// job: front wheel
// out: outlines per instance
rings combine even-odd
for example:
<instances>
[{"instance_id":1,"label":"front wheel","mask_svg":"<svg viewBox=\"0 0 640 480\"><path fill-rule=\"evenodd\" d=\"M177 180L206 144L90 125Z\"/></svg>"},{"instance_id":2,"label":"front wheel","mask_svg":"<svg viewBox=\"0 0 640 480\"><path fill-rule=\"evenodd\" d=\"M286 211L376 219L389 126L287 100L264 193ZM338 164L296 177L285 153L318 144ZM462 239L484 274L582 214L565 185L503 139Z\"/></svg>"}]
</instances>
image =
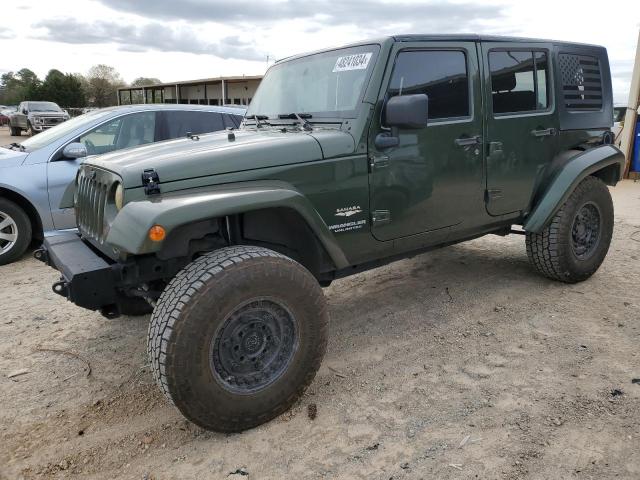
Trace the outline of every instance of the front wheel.
<instances>
[{"instance_id":1,"label":"front wheel","mask_svg":"<svg viewBox=\"0 0 640 480\"><path fill-rule=\"evenodd\" d=\"M158 301L151 318L148 339L148 351L155 379L165 394L187 419L206 429L227 432L241 431L264 423L289 409L312 381L320 365L326 348L328 315L322 289L309 271L290 258L265 248L248 246L233 246L206 254L183 269L168 285Z\"/></svg>"},{"instance_id":2,"label":"front wheel","mask_svg":"<svg viewBox=\"0 0 640 480\"><path fill-rule=\"evenodd\" d=\"M607 254L612 236L614 220L613 202L607 186L598 178L590 176L581 182L553 218L550 224L540 233L527 233L526 238L527 255L538 272L552 279L570 283L576 283L587 279L598 269Z\"/></svg>"},{"instance_id":3,"label":"front wheel","mask_svg":"<svg viewBox=\"0 0 640 480\"><path fill-rule=\"evenodd\" d=\"M31 242L32 238L32 226L29 218L23 209L13 202L4 198L0 198L0 266L14 262L22 256Z\"/></svg>"}]
</instances>

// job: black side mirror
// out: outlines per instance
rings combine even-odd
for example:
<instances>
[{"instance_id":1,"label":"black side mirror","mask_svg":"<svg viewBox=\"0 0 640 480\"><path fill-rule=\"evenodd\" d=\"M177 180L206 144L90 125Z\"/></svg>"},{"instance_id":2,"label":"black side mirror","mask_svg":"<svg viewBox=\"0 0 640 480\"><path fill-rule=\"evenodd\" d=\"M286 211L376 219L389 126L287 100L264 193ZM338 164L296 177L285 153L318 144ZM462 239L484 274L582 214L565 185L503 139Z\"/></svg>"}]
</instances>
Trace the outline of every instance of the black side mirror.
<instances>
[{"instance_id":1,"label":"black side mirror","mask_svg":"<svg viewBox=\"0 0 640 480\"><path fill-rule=\"evenodd\" d=\"M376 148L382 150L398 146L400 142L398 131L399 128L410 129L419 129L427 127L428 111L428 96L425 94L413 94L415 95L398 96L394 96L387 101L384 112L385 125L391 129L391 131L378 134L375 139Z\"/></svg>"},{"instance_id":2,"label":"black side mirror","mask_svg":"<svg viewBox=\"0 0 640 480\"><path fill-rule=\"evenodd\" d=\"M419 129L427 126L428 112L428 96L425 94L413 94L415 95L395 96L391 98L387 101L385 112L385 122L388 127L395 127L409 129Z\"/></svg>"},{"instance_id":3,"label":"black side mirror","mask_svg":"<svg viewBox=\"0 0 640 480\"><path fill-rule=\"evenodd\" d=\"M28 114L28 110L27 109L23 109L22 112L25 116L26 115Z\"/></svg>"}]
</instances>

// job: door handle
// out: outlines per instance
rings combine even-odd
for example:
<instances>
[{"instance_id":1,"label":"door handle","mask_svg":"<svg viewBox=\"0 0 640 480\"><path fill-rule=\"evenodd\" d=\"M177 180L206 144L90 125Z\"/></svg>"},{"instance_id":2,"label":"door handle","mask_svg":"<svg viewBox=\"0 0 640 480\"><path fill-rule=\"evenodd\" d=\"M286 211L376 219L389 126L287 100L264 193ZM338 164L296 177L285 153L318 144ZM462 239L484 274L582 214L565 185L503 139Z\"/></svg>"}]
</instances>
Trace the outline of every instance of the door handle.
<instances>
[{"instance_id":1,"label":"door handle","mask_svg":"<svg viewBox=\"0 0 640 480\"><path fill-rule=\"evenodd\" d=\"M467 146L478 145L482 143L482 138L479 136L475 136L471 137L461 137L454 140L455 144L459 146Z\"/></svg>"},{"instance_id":2,"label":"door handle","mask_svg":"<svg viewBox=\"0 0 640 480\"><path fill-rule=\"evenodd\" d=\"M548 128L544 129L539 129L533 130L531 131L531 135L535 137L554 136L556 135L556 129L554 128Z\"/></svg>"}]
</instances>

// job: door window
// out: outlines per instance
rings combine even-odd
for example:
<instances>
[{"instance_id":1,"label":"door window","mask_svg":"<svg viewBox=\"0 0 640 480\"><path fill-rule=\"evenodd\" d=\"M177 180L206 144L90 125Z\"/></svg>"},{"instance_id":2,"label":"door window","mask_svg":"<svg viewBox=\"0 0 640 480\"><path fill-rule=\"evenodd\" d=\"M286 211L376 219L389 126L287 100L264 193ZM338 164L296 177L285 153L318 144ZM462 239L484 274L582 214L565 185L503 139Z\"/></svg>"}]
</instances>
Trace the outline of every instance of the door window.
<instances>
[{"instance_id":1,"label":"door window","mask_svg":"<svg viewBox=\"0 0 640 480\"><path fill-rule=\"evenodd\" d=\"M546 53L537 51L490 51L489 56L489 63L491 75L492 100L493 112L498 114L505 113L530 112L540 110L546 110L549 105L549 97L547 89L548 79L548 65Z\"/></svg>"},{"instance_id":2,"label":"door window","mask_svg":"<svg viewBox=\"0 0 640 480\"><path fill-rule=\"evenodd\" d=\"M408 51L400 52L396 60L388 92L390 96L418 94L426 94L429 99L429 120L465 117L470 117L469 84L465 53L461 51L430 51Z\"/></svg>"},{"instance_id":3,"label":"door window","mask_svg":"<svg viewBox=\"0 0 640 480\"><path fill-rule=\"evenodd\" d=\"M195 134L199 134L212 132L225 129L225 124L221 114L216 112L190 111L167 111L163 113L163 119L161 139L170 139L184 137L189 132Z\"/></svg>"},{"instance_id":4,"label":"door window","mask_svg":"<svg viewBox=\"0 0 640 480\"><path fill-rule=\"evenodd\" d=\"M84 144L87 149L88 155L98 155L121 149L133 147L154 142L155 132L155 112L141 112L121 117L105 123L97 127L80 137L78 141Z\"/></svg>"}]
</instances>

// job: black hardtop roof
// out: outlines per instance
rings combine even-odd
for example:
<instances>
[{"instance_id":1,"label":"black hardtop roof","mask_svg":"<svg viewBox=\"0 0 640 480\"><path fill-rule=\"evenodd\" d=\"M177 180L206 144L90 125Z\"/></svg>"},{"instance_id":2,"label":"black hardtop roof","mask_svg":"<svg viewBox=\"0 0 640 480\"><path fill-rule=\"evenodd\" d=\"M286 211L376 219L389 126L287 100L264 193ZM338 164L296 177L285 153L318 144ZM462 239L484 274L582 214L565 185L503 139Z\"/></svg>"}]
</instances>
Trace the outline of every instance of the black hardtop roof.
<instances>
[{"instance_id":1,"label":"black hardtop roof","mask_svg":"<svg viewBox=\"0 0 640 480\"><path fill-rule=\"evenodd\" d=\"M402 35L393 35L363 40L343 45L339 45L323 49L293 55L276 60L276 64L287 61L297 59L311 55L344 48L355 47L370 44L382 44L390 40L401 42L442 41L456 42L454 41L478 42L530 43L551 43L555 45L572 46L604 49L605 47L599 45L546 39L506 36L479 35L477 34L404 34Z\"/></svg>"},{"instance_id":2,"label":"black hardtop roof","mask_svg":"<svg viewBox=\"0 0 640 480\"><path fill-rule=\"evenodd\" d=\"M506 36L483 35L473 34L407 34L405 35L393 35L392 38L397 41L402 42L427 41L460 41L483 42L497 42L520 43L549 43L567 45L573 45L604 48L598 45L575 42L562 41L546 39Z\"/></svg>"},{"instance_id":3,"label":"black hardtop roof","mask_svg":"<svg viewBox=\"0 0 640 480\"><path fill-rule=\"evenodd\" d=\"M472 42L494 42L517 43L552 43L558 45L578 45L582 47L590 47L605 48L601 46L588 43L570 42L562 40L551 40L544 38L513 37L497 35L480 35L463 33L459 34L419 34L395 35L391 37L398 42L427 42L431 41Z\"/></svg>"}]
</instances>

